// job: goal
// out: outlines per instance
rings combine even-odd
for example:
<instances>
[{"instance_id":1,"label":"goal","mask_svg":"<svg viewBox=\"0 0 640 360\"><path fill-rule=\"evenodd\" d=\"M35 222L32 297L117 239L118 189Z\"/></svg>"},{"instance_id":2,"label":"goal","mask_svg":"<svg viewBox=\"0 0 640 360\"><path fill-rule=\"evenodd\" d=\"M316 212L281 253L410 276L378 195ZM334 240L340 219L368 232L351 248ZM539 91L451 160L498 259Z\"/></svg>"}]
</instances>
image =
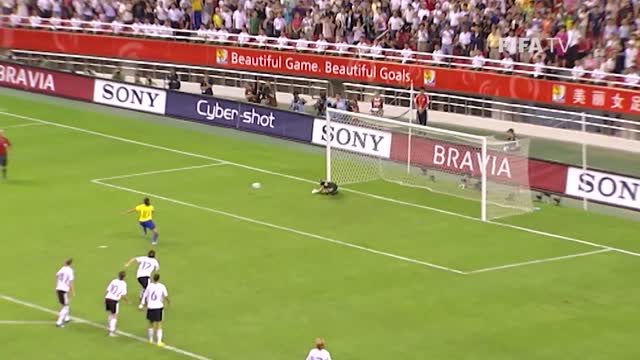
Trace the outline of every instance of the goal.
<instances>
[{"instance_id":1,"label":"goal","mask_svg":"<svg viewBox=\"0 0 640 360\"><path fill-rule=\"evenodd\" d=\"M457 212L480 218L485 221L529 212L533 209L528 170L528 140L520 140L513 142L500 141L492 137L481 136L398 121L357 113L352 113L328 108L325 120L317 120L325 123L314 127L313 142L326 146L326 179L342 185L381 181L464 199L476 204L475 210L464 204L456 207Z\"/></svg>"}]
</instances>

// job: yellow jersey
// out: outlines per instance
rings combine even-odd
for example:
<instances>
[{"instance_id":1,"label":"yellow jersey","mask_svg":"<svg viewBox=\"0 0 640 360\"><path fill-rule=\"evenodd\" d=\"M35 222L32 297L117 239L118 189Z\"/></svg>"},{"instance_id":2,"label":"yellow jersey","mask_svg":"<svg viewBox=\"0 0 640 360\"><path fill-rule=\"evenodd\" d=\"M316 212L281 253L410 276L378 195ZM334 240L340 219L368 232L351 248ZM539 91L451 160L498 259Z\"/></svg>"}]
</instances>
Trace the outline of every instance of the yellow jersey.
<instances>
[{"instance_id":1,"label":"yellow jersey","mask_svg":"<svg viewBox=\"0 0 640 360\"><path fill-rule=\"evenodd\" d=\"M154 210L154 206L150 205L148 206L144 204L141 204L137 206L136 205L135 209L138 214L138 216L139 222L143 222L152 220Z\"/></svg>"}]
</instances>

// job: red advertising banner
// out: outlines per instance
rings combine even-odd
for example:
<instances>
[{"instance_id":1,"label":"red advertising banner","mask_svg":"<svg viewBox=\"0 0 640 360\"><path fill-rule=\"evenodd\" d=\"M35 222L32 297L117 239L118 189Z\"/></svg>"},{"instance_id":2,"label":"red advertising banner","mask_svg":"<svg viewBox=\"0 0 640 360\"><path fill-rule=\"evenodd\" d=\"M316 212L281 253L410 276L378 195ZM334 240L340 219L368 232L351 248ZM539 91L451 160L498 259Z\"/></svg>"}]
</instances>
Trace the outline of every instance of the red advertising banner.
<instances>
[{"instance_id":1,"label":"red advertising banner","mask_svg":"<svg viewBox=\"0 0 640 360\"><path fill-rule=\"evenodd\" d=\"M435 90L456 92L526 101L629 114L640 115L640 92L626 89L537 79L521 76L499 74L487 71L476 71L376 61L353 58L248 48L199 44L180 42L72 33L2 28L0 32L0 47L37 51L174 63L303 76L338 79L346 81L365 82L398 86L408 86L412 83L417 87L424 86Z\"/></svg>"},{"instance_id":2,"label":"red advertising banner","mask_svg":"<svg viewBox=\"0 0 640 360\"><path fill-rule=\"evenodd\" d=\"M93 79L60 72L46 70L38 68L14 64L10 63L0 62L0 86L13 88L52 95L88 101L92 101L93 85Z\"/></svg>"},{"instance_id":3,"label":"red advertising banner","mask_svg":"<svg viewBox=\"0 0 640 360\"><path fill-rule=\"evenodd\" d=\"M498 152L488 151L487 160L485 166L488 178L504 183L526 185L538 190L560 193L564 192L567 173L567 166L533 159L524 158L520 156L506 152ZM422 138L412 137L411 144L411 164L422 165L455 174L463 175L480 176L482 167L482 156L479 146L467 146ZM408 135L395 133L392 137L390 159L405 163L408 160Z\"/></svg>"}]
</instances>

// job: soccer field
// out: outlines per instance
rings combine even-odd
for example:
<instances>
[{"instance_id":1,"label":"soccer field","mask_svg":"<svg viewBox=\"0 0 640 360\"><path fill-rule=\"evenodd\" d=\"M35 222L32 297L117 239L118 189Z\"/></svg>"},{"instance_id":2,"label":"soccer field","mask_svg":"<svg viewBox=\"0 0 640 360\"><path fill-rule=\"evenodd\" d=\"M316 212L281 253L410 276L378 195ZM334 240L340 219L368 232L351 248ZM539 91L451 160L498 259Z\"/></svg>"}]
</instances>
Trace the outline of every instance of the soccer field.
<instances>
[{"instance_id":1,"label":"soccer field","mask_svg":"<svg viewBox=\"0 0 640 360\"><path fill-rule=\"evenodd\" d=\"M637 359L640 355L637 345L640 293L635 276L640 270L640 245L637 222L567 208L542 205L540 211L488 224L475 220L481 208L478 203L381 182L349 186L334 198L309 194L324 172L323 149L223 129L2 89L0 96L0 124L13 144L8 182L0 182L0 231L3 248L0 264L0 359L304 359L315 337L324 336L334 359L400 360L411 359ZM153 200L160 237L156 248L172 303L165 312L165 348L146 344L146 319L134 304L122 305L119 318L120 337L108 338L105 328L104 289L130 257L146 254L151 245L141 234L134 216L121 213L139 203L145 195ZM58 307L54 289L54 275L67 257L74 257L77 293L70 307L75 320L62 330L53 325ZM131 298L139 292L133 268L127 277ZM257 191L250 186L255 181L263 184Z\"/></svg>"}]
</instances>

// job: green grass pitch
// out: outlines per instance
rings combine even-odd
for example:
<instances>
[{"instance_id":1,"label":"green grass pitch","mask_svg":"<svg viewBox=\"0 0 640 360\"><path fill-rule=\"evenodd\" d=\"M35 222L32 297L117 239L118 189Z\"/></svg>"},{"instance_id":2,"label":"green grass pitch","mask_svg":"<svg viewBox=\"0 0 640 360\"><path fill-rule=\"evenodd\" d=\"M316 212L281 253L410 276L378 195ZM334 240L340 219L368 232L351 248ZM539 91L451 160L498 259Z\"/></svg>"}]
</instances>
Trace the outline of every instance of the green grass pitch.
<instances>
[{"instance_id":1,"label":"green grass pitch","mask_svg":"<svg viewBox=\"0 0 640 360\"><path fill-rule=\"evenodd\" d=\"M432 209L476 217L479 204L385 183L355 185L335 198L310 195L310 191L323 172L323 157L319 148L134 113L3 90L0 96L0 125L14 144L8 182L0 182L0 359L262 359L267 360L303 359L316 335L325 337L334 359L400 360L445 359L529 360L534 359L639 359L638 324L640 249L636 222L559 207L543 207L541 211L504 220L499 224L487 224ZM121 306L119 329L127 334L114 338L106 337L103 297L106 285L130 258L150 250L149 240L142 237L134 217L120 214L140 201L144 194L150 195L157 209L156 220L161 234L157 248L162 277L173 299L164 323L167 348L157 348L138 340L145 335L146 321L135 305ZM60 330L51 325L58 307L53 287L55 273L67 256L75 259L77 295L71 304L72 315L81 319ZM127 273L131 296L138 292L134 270ZM250 187L256 180L264 185L258 191Z\"/></svg>"}]
</instances>

